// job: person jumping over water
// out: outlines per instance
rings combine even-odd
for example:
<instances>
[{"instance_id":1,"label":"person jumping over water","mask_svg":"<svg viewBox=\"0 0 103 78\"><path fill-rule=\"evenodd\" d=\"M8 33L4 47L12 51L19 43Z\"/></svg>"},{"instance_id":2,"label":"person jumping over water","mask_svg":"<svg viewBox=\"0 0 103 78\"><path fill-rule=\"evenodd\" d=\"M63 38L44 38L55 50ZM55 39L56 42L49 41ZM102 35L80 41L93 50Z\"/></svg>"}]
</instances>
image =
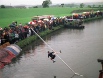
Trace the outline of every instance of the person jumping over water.
<instances>
[{"instance_id":1,"label":"person jumping over water","mask_svg":"<svg viewBox=\"0 0 103 78\"><path fill-rule=\"evenodd\" d=\"M48 58L51 57L51 60L54 62L52 63L57 62L53 59L55 59L57 52L52 52L48 51ZM61 54L61 51L60 52Z\"/></svg>"}]
</instances>

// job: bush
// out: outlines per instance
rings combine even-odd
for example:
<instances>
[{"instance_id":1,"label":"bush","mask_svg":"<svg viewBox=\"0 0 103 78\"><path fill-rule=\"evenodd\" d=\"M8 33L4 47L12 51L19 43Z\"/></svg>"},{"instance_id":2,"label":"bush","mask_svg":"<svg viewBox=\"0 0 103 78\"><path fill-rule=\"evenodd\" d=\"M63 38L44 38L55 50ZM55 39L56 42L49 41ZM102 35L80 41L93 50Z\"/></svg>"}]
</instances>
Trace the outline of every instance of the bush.
<instances>
[{"instance_id":1,"label":"bush","mask_svg":"<svg viewBox=\"0 0 103 78\"><path fill-rule=\"evenodd\" d=\"M34 6L33 8L38 8L38 6Z\"/></svg>"},{"instance_id":2,"label":"bush","mask_svg":"<svg viewBox=\"0 0 103 78\"><path fill-rule=\"evenodd\" d=\"M1 5L1 8L5 8L5 5Z\"/></svg>"}]
</instances>

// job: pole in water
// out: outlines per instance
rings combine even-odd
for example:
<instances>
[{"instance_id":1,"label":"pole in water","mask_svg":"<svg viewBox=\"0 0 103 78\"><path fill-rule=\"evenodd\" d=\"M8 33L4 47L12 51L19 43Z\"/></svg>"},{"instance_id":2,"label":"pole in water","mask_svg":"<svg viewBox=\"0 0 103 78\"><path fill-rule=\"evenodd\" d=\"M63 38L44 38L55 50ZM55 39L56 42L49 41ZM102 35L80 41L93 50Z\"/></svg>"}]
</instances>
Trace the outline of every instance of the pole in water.
<instances>
[{"instance_id":1,"label":"pole in water","mask_svg":"<svg viewBox=\"0 0 103 78\"><path fill-rule=\"evenodd\" d=\"M83 77L84 76L77 73L73 73L75 74L70 78L73 78L75 76L79 76Z\"/></svg>"},{"instance_id":2,"label":"pole in water","mask_svg":"<svg viewBox=\"0 0 103 78\"><path fill-rule=\"evenodd\" d=\"M74 74L73 78L76 74L76 76L84 76L82 75L81 75L75 72L64 60L58 55L57 55L60 60L71 70ZM43 39L31 28L34 33L47 45L51 50L55 52Z\"/></svg>"},{"instance_id":3,"label":"pole in water","mask_svg":"<svg viewBox=\"0 0 103 78\"><path fill-rule=\"evenodd\" d=\"M56 78L56 76L53 77Z\"/></svg>"},{"instance_id":4,"label":"pole in water","mask_svg":"<svg viewBox=\"0 0 103 78\"><path fill-rule=\"evenodd\" d=\"M103 78L103 59L98 59L97 61L101 63L102 67L102 68L99 72L99 78Z\"/></svg>"}]
</instances>

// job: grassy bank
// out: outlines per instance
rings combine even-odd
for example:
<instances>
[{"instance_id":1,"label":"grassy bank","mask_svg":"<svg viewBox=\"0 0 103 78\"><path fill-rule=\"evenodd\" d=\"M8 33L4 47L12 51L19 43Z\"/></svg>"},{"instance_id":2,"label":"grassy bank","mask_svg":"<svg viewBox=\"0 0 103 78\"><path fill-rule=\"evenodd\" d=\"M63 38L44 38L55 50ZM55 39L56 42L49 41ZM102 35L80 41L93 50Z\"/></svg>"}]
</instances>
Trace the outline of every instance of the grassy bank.
<instances>
[{"instance_id":1,"label":"grassy bank","mask_svg":"<svg viewBox=\"0 0 103 78\"><path fill-rule=\"evenodd\" d=\"M31 36L30 37L25 39L18 42L18 43L16 44L22 48L29 44L38 39L39 38L35 35ZM56 31L60 29L61 28L63 28L63 26L56 26L58 27L54 27L53 30L50 30L48 29L38 34L42 37L46 35Z\"/></svg>"},{"instance_id":2,"label":"grassy bank","mask_svg":"<svg viewBox=\"0 0 103 78\"><path fill-rule=\"evenodd\" d=\"M90 18L86 19L84 19L84 22L89 22L97 20L103 19L103 16L99 16L99 17Z\"/></svg>"}]
</instances>

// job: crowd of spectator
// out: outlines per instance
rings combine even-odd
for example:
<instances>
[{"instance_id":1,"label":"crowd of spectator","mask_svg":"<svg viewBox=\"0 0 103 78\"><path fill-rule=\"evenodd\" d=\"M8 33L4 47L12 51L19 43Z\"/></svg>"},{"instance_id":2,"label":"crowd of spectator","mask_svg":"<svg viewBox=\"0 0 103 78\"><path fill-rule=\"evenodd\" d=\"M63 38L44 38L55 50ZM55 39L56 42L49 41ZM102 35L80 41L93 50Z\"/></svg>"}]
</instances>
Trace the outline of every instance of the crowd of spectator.
<instances>
[{"instance_id":1,"label":"crowd of spectator","mask_svg":"<svg viewBox=\"0 0 103 78\"><path fill-rule=\"evenodd\" d=\"M31 36L35 34L34 33L32 30L33 28L35 32L36 31L38 33L42 32L48 29L51 30L54 28L52 27L58 26L62 24L63 24L63 19L55 18L57 19L54 19L50 20L52 19L48 20L50 19L42 20L44 19L37 20L33 20L30 22L24 25L21 24L23 23L19 23L18 25L17 21L13 21L9 26L10 27L5 27L5 28L0 30L0 45L1 45L7 42L11 42L9 43L12 44L19 41Z\"/></svg>"},{"instance_id":2,"label":"crowd of spectator","mask_svg":"<svg viewBox=\"0 0 103 78\"><path fill-rule=\"evenodd\" d=\"M101 16L103 16L103 12L90 13L88 12L81 15L81 14L76 15L78 14L75 14L71 16L67 16L60 18L61 17L56 18L58 17L53 17L38 19L32 19L32 21L24 25L21 24L23 23L19 23L19 25L17 21L13 21L9 26L10 27L5 27L4 29L0 28L0 45L5 44L3 43L10 42L8 43L12 44L24 39L33 35L35 35L33 31L32 32L31 28L35 30L34 31L38 32L36 33L42 32L48 29L51 30L54 28L52 27L61 26L59 25L64 25L65 21L65 19L70 19L74 18L75 19L79 19L83 18L84 19L96 17Z\"/></svg>"}]
</instances>

